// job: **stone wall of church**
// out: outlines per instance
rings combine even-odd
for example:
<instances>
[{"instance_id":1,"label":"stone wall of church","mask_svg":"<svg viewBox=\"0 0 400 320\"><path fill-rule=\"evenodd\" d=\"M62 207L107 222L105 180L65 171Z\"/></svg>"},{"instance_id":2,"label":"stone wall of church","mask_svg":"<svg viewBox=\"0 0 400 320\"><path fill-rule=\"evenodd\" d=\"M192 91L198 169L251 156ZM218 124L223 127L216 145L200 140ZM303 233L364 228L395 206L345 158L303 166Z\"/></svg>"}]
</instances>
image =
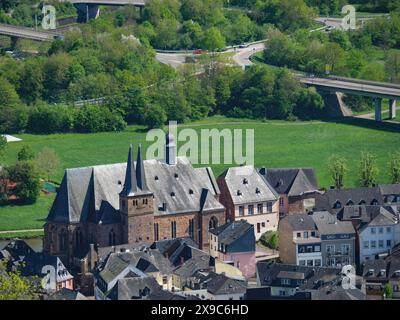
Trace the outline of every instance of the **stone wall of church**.
<instances>
[{"instance_id":1,"label":"stone wall of church","mask_svg":"<svg viewBox=\"0 0 400 320\"><path fill-rule=\"evenodd\" d=\"M189 230L189 221L193 218L194 226L194 230L193 239L198 242L197 230L198 228L197 213L187 213L185 214L175 215L155 216L154 223L158 223L159 236L159 240L168 239L172 238L172 222L176 222L176 237L190 237Z\"/></svg>"}]
</instances>

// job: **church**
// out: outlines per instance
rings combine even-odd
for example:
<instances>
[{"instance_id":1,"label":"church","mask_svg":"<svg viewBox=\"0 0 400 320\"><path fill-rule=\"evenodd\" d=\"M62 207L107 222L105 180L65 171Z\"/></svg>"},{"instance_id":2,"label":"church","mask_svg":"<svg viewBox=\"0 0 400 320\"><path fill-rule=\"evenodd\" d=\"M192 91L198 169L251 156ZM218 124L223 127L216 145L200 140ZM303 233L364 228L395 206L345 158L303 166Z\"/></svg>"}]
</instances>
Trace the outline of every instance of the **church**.
<instances>
[{"instance_id":1,"label":"church","mask_svg":"<svg viewBox=\"0 0 400 320\"><path fill-rule=\"evenodd\" d=\"M138 146L137 157L134 161L132 144L129 149L127 163L94 166L66 170L55 200L51 208L44 227L44 253L59 256L62 261L68 265L74 265L74 258L79 259L87 254L91 245L102 247L114 246L124 244L150 244L155 241L179 237L190 237L199 244L200 248L208 248L208 230L226 222L225 208L219 201L220 192L211 168L194 168L186 157L178 157L173 136L167 133L164 151L164 160L153 159L143 160L141 145Z\"/></svg>"}]
</instances>

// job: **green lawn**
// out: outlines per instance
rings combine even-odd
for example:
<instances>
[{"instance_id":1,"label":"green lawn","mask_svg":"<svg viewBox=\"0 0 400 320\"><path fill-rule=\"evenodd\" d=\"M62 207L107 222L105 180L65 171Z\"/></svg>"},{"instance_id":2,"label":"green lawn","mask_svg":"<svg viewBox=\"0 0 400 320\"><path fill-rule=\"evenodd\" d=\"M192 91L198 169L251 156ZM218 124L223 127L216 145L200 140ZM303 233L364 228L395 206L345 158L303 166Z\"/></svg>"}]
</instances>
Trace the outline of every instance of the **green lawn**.
<instances>
[{"instance_id":1,"label":"green lawn","mask_svg":"<svg viewBox=\"0 0 400 320\"><path fill-rule=\"evenodd\" d=\"M391 153L400 150L400 125L383 123L379 125L373 121L365 120L346 119L338 122L293 122L275 121L259 122L248 120L229 119L221 117L214 117L209 119L186 125L184 127L192 127L196 130L217 128L240 129L254 129L255 141L255 162L256 166L279 167L315 167L321 187L328 187L331 183L327 167L328 158L333 154L340 154L348 159L349 172L345 181L346 187L352 187L356 185L357 175L357 165L361 150L368 150L376 155L380 170L379 183L389 183L388 168L387 164ZM5 161L7 165L15 162L17 152L24 145L29 145L36 153L45 147L50 147L57 152L61 160L61 167L53 178L60 183L65 168L122 162L126 161L128 147L131 140L135 146L141 142L145 150L150 143L145 140L145 132L141 126L130 126L125 132L117 133L74 134L34 135L25 134L17 135L24 141L10 144L6 150ZM0 208L0 230L12 230L40 228L51 204L52 199L42 196L36 205L29 206L5 206ZM230 165L212 165L216 177Z\"/></svg>"},{"instance_id":2,"label":"green lawn","mask_svg":"<svg viewBox=\"0 0 400 320\"><path fill-rule=\"evenodd\" d=\"M0 207L0 231L20 230L25 229L31 230L32 229L38 229L42 228L44 223L44 219L46 218L54 198L54 196L49 196L41 195L37 202L32 205L7 205ZM6 234L0 234L0 238L6 238L10 235Z\"/></svg>"}]
</instances>

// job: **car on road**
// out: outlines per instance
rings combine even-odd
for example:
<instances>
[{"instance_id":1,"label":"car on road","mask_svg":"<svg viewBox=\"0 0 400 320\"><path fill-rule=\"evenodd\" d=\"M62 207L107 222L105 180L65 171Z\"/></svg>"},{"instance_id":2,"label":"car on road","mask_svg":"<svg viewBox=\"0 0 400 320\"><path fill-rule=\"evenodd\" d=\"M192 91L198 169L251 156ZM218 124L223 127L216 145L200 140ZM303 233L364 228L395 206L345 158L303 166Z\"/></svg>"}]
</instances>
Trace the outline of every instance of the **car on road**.
<instances>
[{"instance_id":1,"label":"car on road","mask_svg":"<svg viewBox=\"0 0 400 320\"><path fill-rule=\"evenodd\" d=\"M239 44L239 48L248 48L249 46L249 44L244 43L240 45Z\"/></svg>"},{"instance_id":2,"label":"car on road","mask_svg":"<svg viewBox=\"0 0 400 320\"><path fill-rule=\"evenodd\" d=\"M203 50L199 49L197 49L193 51L193 54L202 54L203 52Z\"/></svg>"},{"instance_id":3,"label":"car on road","mask_svg":"<svg viewBox=\"0 0 400 320\"><path fill-rule=\"evenodd\" d=\"M335 26L328 26L325 28L325 32L329 32L334 30L335 28Z\"/></svg>"}]
</instances>

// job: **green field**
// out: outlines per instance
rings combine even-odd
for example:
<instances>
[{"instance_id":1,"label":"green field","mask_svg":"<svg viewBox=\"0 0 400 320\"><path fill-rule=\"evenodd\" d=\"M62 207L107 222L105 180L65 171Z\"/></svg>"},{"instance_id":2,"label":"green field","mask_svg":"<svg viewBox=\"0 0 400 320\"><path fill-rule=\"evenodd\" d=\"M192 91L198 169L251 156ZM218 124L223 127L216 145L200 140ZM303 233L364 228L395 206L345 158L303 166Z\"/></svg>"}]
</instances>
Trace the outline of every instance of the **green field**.
<instances>
[{"instance_id":1,"label":"green field","mask_svg":"<svg viewBox=\"0 0 400 320\"><path fill-rule=\"evenodd\" d=\"M368 150L376 155L380 170L379 183L389 183L388 168L388 162L390 154L400 150L400 125L383 123L379 124L369 120L346 119L336 122L294 122L274 121L260 122L213 117L205 120L183 126L187 128L192 127L196 130L217 128L240 129L254 129L255 141L255 162L256 166L277 167L312 167L316 169L320 187L328 187L331 183L327 167L328 158L333 154L342 155L348 159L349 173L345 180L346 187L352 187L357 185L357 165L361 150ZM10 144L6 150L5 161L7 165L15 162L18 150L24 145L29 145L35 152L39 152L42 148L47 147L54 149L60 157L62 166L52 179L60 183L65 168L122 162L126 161L128 148L130 141L135 145L141 142L145 150L150 143L145 141L146 131L140 126L130 126L125 132L117 133L74 134L34 135L25 134L17 135L24 141ZM34 205L28 206L4 206L0 208L0 230L12 230L40 228L51 204L52 198L41 196L40 200ZM230 165L212 165L216 177Z\"/></svg>"}]
</instances>

